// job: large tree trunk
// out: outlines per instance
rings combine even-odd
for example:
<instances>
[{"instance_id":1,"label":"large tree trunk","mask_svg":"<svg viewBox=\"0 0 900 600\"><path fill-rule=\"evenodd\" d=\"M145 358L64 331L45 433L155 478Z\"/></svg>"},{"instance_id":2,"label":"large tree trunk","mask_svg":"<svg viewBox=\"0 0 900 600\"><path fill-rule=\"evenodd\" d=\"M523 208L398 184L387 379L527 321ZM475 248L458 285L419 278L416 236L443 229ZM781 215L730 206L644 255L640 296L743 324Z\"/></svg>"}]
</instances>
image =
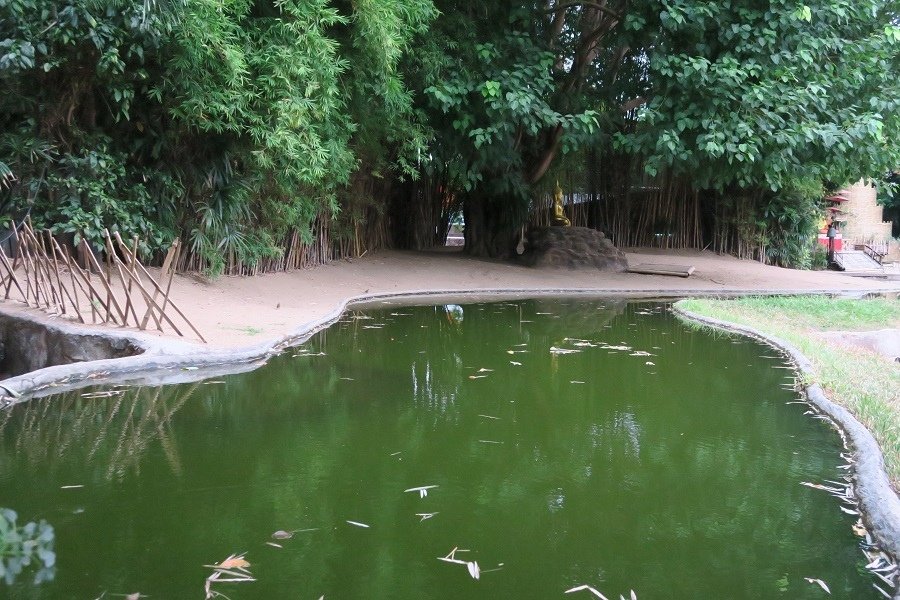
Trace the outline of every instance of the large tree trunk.
<instances>
[{"instance_id":1,"label":"large tree trunk","mask_svg":"<svg viewBox=\"0 0 900 600\"><path fill-rule=\"evenodd\" d=\"M488 198L476 193L467 195L464 201L465 239L465 251L468 255L495 258L510 258L515 255L515 249L521 233L521 224L516 218L518 200L510 198Z\"/></svg>"}]
</instances>

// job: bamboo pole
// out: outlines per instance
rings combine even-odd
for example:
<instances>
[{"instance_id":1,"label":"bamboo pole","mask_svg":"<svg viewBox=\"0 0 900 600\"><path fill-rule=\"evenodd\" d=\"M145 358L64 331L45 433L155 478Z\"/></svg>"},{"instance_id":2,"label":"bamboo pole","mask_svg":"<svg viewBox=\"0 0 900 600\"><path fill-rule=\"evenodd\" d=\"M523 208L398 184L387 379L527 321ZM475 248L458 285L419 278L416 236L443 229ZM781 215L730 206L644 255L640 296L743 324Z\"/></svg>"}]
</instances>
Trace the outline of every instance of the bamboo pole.
<instances>
[{"instance_id":1,"label":"bamboo pole","mask_svg":"<svg viewBox=\"0 0 900 600\"><path fill-rule=\"evenodd\" d=\"M107 307L114 306L121 320L120 325L127 326L127 317L114 295L108 280L103 275L102 268L88 245L86 240L82 237L82 243L88 258L98 271L98 275L103 286L107 293ZM115 321L115 314L113 316Z\"/></svg>"}]
</instances>

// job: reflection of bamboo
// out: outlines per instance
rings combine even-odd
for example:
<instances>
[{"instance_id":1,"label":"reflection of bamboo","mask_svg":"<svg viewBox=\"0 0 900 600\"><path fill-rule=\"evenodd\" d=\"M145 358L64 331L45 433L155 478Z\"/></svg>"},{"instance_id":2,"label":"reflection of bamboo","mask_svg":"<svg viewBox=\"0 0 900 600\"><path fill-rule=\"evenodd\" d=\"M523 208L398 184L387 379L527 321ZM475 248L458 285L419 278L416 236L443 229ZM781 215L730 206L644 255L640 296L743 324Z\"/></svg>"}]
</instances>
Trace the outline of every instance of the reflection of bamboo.
<instances>
[{"instance_id":1,"label":"reflection of bamboo","mask_svg":"<svg viewBox=\"0 0 900 600\"><path fill-rule=\"evenodd\" d=\"M163 453L173 472L177 474L183 470L171 423L174 416L190 398L200 383L188 387L162 388L130 388L107 399L85 398L77 393L31 401L15 409L5 410L0 425L0 439L13 427L13 415L20 415L15 447L32 464L46 463L48 456L63 457L79 451L85 451L85 464L101 460L107 462L104 475L108 479L121 477L130 469L138 470L143 456L155 440L159 440ZM101 451L105 444L108 449L105 453Z\"/></svg>"}]
</instances>

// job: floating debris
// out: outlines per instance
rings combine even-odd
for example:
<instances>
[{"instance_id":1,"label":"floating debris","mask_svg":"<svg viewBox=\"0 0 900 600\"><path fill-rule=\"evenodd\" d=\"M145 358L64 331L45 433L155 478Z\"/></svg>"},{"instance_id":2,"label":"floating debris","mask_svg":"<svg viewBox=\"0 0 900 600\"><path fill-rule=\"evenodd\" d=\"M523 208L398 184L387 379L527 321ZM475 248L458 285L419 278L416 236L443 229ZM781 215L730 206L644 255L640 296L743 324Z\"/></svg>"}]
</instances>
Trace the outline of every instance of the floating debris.
<instances>
[{"instance_id":1,"label":"floating debris","mask_svg":"<svg viewBox=\"0 0 900 600\"><path fill-rule=\"evenodd\" d=\"M504 443L500 441L488 440L484 440L478 439L480 440L476 440L481 443L494 444L501 444Z\"/></svg>"},{"instance_id":2,"label":"floating debris","mask_svg":"<svg viewBox=\"0 0 900 600\"><path fill-rule=\"evenodd\" d=\"M204 565L204 567L213 569L213 573L205 579L205 586L206 600L209 600L216 597L221 597L228 598L224 594L212 589L212 585L216 583L232 583L251 582L256 580L249 571L250 564L244 557L246 553L231 555L220 563L215 565Z\"/></svg>"},{"instance_id":3,"label":"floating debris","mask_svg":"<svg viewBox=\"0 0 900 600\"><path fill-rule=\"evenodd\" d=\"M350 520L347 520L346 523L347 523L354 526L362 528L370 528L370 525L363 523Z\"/></svg>"},{"instance_id":4,"label":"floating debris","mask_svg":"<svg viewBox=\"0 0 900 600\"><path fill-rule=\"evenodd\" d=\"M584 384L587 382L576 380L570 380L569 384Z\"/></svg>"},{"instance_id":5,"label":"floating debris","mask_svg":"<svg viewBox=\"0 0 900 600\"><path fill-rule=\"evenodd\" d=\"M572 349L568 349L551 346L550 349L550 353L555 354L570 354L582 352L580 350Z\"/></svg>"},{"instance_id":6,"label":"floating debris","mask_svg":"<svg viewBox=\"0 0 900 600\"><path fill-rule=\"evenodd\" d=\"M411 488L404 490L404 493L413 492L418 492L421 498L427 497L428 490L437 488L439 485L425 485L427 486L422 486Z\"/></svg>"},{"instance_id":7,"label":"floating debris","mask_svg":"<svg viewBox=\"0 0 900 600\"><path fill-rule=\"evenodd\" d=\"M78 489L86 487L82 484L77 484L79 485L65 485L60 487L60 489Z\"/></svg>"},{"instance_id":8,"label":"floating debris","mask_svg":"<svg viewBox=\"0 0 900 600\"><path fill-rule=\"evenodd\" d=\"M106 391L91 392L82 394L81 393L81 397L90 399L101 398L106 398L121 395L125 393L125 390L110 390Z\"/></svg>"},{"instance_id":9,"label":"floating debris","mask_svg":"<svg viewBox=\"0 0 900 600\"><path fill-rule=\"evenodd\" d=\"M522 366L522 363L514 361L510 361L510 364L514 366Z\"/></svg>"},{"instance_id":10,"label":"floating debris","mask_svg":"<svg viewBox=\"0 0 900 600\"><path fill-rule=\"evenodd\" d=\"M500 417L493 416L484 414L478 414L478 416L483 418L495 420L500 420Z\"/></svg>"},{"instance_id":11,"label":"floating debris","mask_svg":"<svg viewBox=\"0 0 900 600\"><path fill-rule=\"evenodd\" d=\"M434 512L432 513L416 513L416 516L420 517L420 522L433 518L435 515L439 514L438 512Z\"/></svg>"},{"instance_id":12,"label":"floating debris","mask_svg":"<svg viewBox=\"0 0 900 600\"><path fill-rule=\"evenodd\" d=\"M567 594L585 590L588 591L598 598L602 600L610 600L600 592L591 586L587 585L581 585L569 589L564 592Z\"/></svg>"},{"instance_id":13,"label":"floating debris","mask_svg":"<svg viewBox=\"0 0 900 600\"><path fill-rule=\"evenodd\" d=\"M485 378L488 376L486 375L472 375L468 376L468 379L472 380L476 379Z\"/></svg>"},{"instance_id":14,"label":"floating debris","mask_svg":"<svg viewBox=\"0 0 900 600\"><path fill-rule=\"evenodd\" d=\"M264 543L267 545L281 549L283 548L283 546L274 542L273 542L268 541Z\"/></svg>"},{"instance_id":15,"label":"floating debris","mask_svg":"<svg viewBox=\"0 0 900 600\"><path fill-rule=\"evenodd\" d=\"M469 550L460 549L456 547L444 557L438 557L438 560L455 564L459 564L466 565L468 571L471 577L476 580L480 579L481 569L476 561L466 561L458 559L454 556L458 552L468 552Z\"/></svg>"},{"instance_id":16,"label":"floating debris","mask_svg":"<svg viewBox=\"0 0 900 600\"><path fill-rule=\"evenodd\" d=\"M223 384L227 383L223 380L211 380L209 381L205 381L201 383L204 385L212 385Z\"/></svg>"},{"instance_id":17,"label":"floating debris","mask_svg":"<svg viewBox=\"0 0 900 600\"><path fill-rule=\"evenodd\" d=\"M831 594L829 587L820 579L804 577L805 581L812 584L816 584L820 586L826 593Z\"/></svg>"}]
</instances>

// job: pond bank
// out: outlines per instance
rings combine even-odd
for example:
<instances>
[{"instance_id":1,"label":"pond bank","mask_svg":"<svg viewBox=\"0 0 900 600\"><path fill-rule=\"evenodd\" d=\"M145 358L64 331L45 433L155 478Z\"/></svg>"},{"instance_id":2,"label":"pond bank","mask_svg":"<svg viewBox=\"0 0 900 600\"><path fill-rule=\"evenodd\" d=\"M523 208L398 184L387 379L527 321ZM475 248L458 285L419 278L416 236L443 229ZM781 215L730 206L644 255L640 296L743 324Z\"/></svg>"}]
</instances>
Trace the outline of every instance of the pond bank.
<instances>
[{"instance_id":1,"label":"pond bank","mask_svg":"<svg viewBox=\"0 0 900 600\"><path fill-rule=\"evenodd\" d=\"M125 338L143 354L126 358L56 366L0 382L0 403L14 401L17 395L44 395L97 382L157 384L192 380L253 368L284 347L295 344L337 319L344 310L363 302L436 302L440 301L537 297L541 295L571 296L680 297L700 295L783 294L812 293L861 295L887 291L900 292L900 282L858 279L833 272L806 272L772 267L709 252L643 249L626 254L630 263L647 262L695 265L696 273L689 278L599 272L592 270L553 270L535 269L507 263L468 258L451 251L418 253L412 252L384 251L352 261L339 261L313 269L251 277L224 277L212 280L181 274L173 280L172 297L209 341L209 345L173 336L126 329L76 324L16 305L0 304L2 313L78 333L89 333L116 339Z\"/></svg>"}]
</instances>

